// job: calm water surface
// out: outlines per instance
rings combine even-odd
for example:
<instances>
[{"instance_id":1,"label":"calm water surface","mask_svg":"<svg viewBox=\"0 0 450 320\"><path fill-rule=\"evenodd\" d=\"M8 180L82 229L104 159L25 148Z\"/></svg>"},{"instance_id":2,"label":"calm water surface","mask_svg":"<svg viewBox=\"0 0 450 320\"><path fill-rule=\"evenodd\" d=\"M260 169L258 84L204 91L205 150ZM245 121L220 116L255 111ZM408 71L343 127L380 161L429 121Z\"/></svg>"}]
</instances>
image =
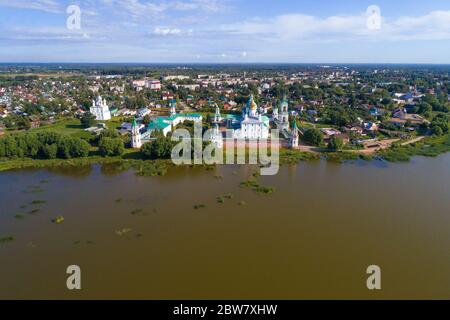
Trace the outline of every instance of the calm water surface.
<instances>
[{"instance_id":1,"label":"calm water surface","mask_svg":"<svg viewBox=\"0 0 450 320\"><path fill-rule=\"evenodd\" d=\"M0 174L0 236L15 236L14 242L0 244L0 298L67 298L80 299L103 298L172 299L250 299L419 298L450 299L450 153L436 158L415 158L407 164L355 163L340 165L317 161L282 167L278 176L257 178L260 183L275 188L275 193L267 195L240 188L239 183L250 177L255 167L219 167L214 172L201 169L177 168L164 177L149 178L136 176L132 171L116 172L113 167L97 166L73 169L12 171ZM382 267L382 292L369 292L366 287L366 268L373 263ZM66 267L74 263L82 268L82 291L71 292L66 289ZM217 204L216 197L231 193L234 198ZM65 221L58 225L50 221L57 215L65 216ZM207 208L193 209L195 204L204 204ZM40 204L29 204L36 200L45 200Z\"/></svg>"}]
</instances>

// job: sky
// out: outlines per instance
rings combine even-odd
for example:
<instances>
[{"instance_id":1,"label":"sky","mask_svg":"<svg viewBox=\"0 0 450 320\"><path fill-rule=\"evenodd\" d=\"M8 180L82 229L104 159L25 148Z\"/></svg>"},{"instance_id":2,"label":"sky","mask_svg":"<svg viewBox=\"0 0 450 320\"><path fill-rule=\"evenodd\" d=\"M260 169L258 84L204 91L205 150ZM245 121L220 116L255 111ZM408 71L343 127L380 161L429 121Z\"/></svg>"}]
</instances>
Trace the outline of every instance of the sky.
<instances>
[{"instance_id":1,"label":"sky","mask_svg":"<svg viewBox=\"0 0 450 320\"><path fill-rule=\"evenodd\" d=\"M127 63L361 63L419 63L450 64L450 0L214 0L40 0L0 0L0 62L104 62Z\"/></svg>"}]
</instances>

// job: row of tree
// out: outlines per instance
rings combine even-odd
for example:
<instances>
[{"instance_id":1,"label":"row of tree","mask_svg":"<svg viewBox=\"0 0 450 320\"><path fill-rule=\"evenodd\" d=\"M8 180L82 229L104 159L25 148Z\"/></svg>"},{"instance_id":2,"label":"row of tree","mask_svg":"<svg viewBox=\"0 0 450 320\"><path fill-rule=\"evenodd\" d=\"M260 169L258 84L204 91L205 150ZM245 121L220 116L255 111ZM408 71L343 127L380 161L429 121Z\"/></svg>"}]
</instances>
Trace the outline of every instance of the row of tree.
<instances>
[{"instance_id":1,"label":"row of tree","mask_svg":"<svg viewBox=\"0 0 450 320\"><path fill-rule=\"evenodd\" d=\"M43 132L41 133L29 133L7 136L1 139L0 140L0 157L17 158L24 158L26 157L38 159L51 159L60 158L65 159L87 157L89 153L90 147L89 143L82 139L74 137L63 135L53 132Z\"/></svg>"}]
</instances>

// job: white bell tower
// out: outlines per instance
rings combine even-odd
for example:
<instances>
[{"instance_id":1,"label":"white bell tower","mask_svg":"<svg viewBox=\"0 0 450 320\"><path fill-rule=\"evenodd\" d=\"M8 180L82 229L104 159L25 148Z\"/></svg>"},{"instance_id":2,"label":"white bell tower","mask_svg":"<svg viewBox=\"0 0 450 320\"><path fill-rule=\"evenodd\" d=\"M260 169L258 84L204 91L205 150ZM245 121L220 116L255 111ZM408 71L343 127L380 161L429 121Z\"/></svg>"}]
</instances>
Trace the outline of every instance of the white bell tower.
<instances>
[{"instance_id":1,"label":"white bell tower","mask_svg":"<svg viewBox=\"0 0 450 320\"><path fill-rule=\"evenodd\" d=\"M132 148L138 149L142 147L142 143L140 131L135 119L133 119L132 128L132 138L131 145L132 143Z\"/></svg>"}]
</instances>

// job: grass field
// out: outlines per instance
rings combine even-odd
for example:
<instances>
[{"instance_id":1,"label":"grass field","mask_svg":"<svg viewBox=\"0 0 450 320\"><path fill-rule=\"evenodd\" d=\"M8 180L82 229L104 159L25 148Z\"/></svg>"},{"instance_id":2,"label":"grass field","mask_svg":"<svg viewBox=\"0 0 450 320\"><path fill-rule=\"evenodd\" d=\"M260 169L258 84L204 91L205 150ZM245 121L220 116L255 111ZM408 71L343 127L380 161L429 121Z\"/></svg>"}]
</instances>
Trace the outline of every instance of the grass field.
<instances>
[{"instance_id":1,"label":"grass field","mask_svg":"<svg viewBox=\"0 0 450 320\"><path fill-rule=\"evenodd\" d=\"M31 129L29 132L35 132L35 133L47 131L56 132L56 133L69 135L81 138L90 138L90 132L85 132L83 127L78 119L70 118L72 119L65 119L59 120L53 124Z\"/></svg>"},{"instance_id":2,"label":"grass field","mask_svg":"<svg viewBox=\"0 0 450 320\"><path fill-rule=\"evenodd\" d=\"M89 132L84 131L84 127L81 124L79 119L71 118L69 119L65 119L59 120L53 124L44 126L37 128L30 129L30 132L35 132L35 133L39 132L50 131L62 134L70 135L75 137L84 138L88 138L92 136ZM113 117L110 121L106 122L107 127L113 129L117 129L121 124L121 118Z\"/></svg>"}]
</instances>

